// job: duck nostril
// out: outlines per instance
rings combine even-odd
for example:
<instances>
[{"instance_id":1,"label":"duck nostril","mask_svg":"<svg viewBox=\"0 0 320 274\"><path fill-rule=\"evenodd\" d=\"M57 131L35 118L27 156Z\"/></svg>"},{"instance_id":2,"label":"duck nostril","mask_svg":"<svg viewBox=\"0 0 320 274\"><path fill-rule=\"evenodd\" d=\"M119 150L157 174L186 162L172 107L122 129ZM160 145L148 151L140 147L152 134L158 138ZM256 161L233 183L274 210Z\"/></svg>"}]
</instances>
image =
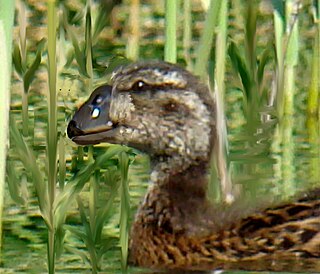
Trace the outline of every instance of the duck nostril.
<instances>
[{"instance_id":1,"label":"duck nostril","mask_svg":"<svg viewBox=\"0 0 320 274\"><path fill-rule=\"evenodd\" d=\"M71 120L68 125L67 130L67 134L70 139L71 139L76 136L82 135L83 133L83 131L78 128L77 125L76 121L72 120Z\"/></svg>"}]
</instances>

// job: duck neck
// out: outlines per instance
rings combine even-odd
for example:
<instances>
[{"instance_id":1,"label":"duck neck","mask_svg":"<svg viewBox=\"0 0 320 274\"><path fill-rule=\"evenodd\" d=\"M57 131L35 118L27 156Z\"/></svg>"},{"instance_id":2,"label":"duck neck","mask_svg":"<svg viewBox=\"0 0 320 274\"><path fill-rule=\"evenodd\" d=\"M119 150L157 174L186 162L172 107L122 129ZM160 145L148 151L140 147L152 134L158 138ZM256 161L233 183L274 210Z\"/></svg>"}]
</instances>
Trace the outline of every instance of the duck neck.
<instances>
[{"instance_id":1,"label":"duck neck","mask_svg":"<svg viewBox=\"0 0 320 274\"><path fill-rule=\"evenodd\" d=\"M168 193L170 199L174 201L176 205L181 204L181 208L193 208L197 204L201 203L206 200L206 193L208 180L207 171L207 162L203 162L195 165L191 165L187 168L182 171L170 174L164 181L160 181L154 182L163 191ZM186 203L187 201L191 203L186 207Z\"/></svg>"},{"instance_id":2,"label":"duck neck","mask_svg":"<svg viewBox=\"0 0 320 274\"><path fill-rule=\"evenodd\" d=\"M174 166L175 161L157 161L152 172L151 177L152 184L150 186L144 201L139 210L136 219L137 224L147 226L153 226L153 229L160 229L170 233L185 233L192 234L206 231L210 222L209 218L205 218L210 207L206 195L208 180L207 169L208 171L208 161L199 161L193 164L184 163L180 168Z\"/></svg>"}]
</instances>

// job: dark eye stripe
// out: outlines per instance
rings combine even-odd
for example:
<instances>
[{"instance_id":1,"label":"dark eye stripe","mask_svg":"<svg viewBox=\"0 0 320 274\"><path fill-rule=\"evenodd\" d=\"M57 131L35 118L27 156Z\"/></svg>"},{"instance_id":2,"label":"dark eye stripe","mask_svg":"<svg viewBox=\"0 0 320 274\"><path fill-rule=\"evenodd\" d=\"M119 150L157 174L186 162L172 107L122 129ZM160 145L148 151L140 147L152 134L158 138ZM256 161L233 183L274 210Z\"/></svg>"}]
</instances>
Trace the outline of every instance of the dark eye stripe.
<instances>
[{"instance_id":1,"label":"dark eye stripe","mask_svg":"<svg viewBox=\"0 0 320 274\"><path fill-rule=\"evenodd\" d=\"M173 112L178 110L179 107L177 103L175 102L170 102L165 104L161 107L166 111L169 112Z\"/></svg>"}]
</instances>

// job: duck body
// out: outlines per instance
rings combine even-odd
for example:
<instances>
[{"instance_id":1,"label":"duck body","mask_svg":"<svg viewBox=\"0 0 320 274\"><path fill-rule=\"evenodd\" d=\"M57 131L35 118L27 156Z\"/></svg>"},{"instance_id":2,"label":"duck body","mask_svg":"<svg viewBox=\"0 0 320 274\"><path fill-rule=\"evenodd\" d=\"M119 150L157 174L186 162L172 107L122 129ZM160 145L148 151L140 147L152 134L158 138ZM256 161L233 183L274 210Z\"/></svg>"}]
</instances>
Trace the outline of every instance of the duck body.
<instances>
[{"instance_id":1,"label":"duck body","mask_svg":"<svg viewBox=\"0 0 320 274\"><path fill-rule=\"evenodd\" d=\"M131 249L131 261L136 265L154 268L170 268L203 270L207 269L226 268L251 270L296 271L307 271L306 264L318 262L319 268L320 248L320 224L319 220L320 210L320 201L309 199L299 201L291 204L265 210L245 218L237 219L222 229L214 229L209 233L197 235L191 235L184 230L175 232L165 226L159 226L156 222L147 224L143 218L139 219L139 215L133 226ZM302 261L307 258L311 260Z\"/></svg>"},{"instance_id":2,"label":"duck body","mask_svg":"<svg viewBox=\"0 0 320 274\"><path fill-rule=\"evenodd\" d=\"M274 268L275 262L283 258L290 262L291 270L299 271L299 258L320 259L320 189L296 202L247 214L240 214L236 204L229 210L217 207L208 201L207 194L208 176L207 172L216 138L216 109L214 100L206 86L190 73L178 66L162 62L147 62L132 64L118 69L113 76L111 85L98 88L78 111L68 126L68 136L80 145L104 142L129 145L149 154L152 162L151 182L144 200L139 209L132 227L130 245L130 260L133 265L161 269L195 269L236 268L256 270L289 270L286 266L282 269L279 264ZM292 260L297 263L297 268L293 268Z\"/></svg>"}]
</instances>

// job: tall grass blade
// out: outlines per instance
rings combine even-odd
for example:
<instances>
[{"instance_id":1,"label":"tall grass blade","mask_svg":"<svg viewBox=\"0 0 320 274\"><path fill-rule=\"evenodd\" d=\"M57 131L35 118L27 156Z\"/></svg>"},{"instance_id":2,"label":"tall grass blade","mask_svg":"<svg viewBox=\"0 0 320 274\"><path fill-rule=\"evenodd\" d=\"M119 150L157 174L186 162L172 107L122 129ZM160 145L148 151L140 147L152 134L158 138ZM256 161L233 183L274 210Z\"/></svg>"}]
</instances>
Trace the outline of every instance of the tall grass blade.
<instances>
[{"instance_id":1,"label":"tall grass blade","mask_svg":"<svg viewBox=\"0 0 320 274\"><path fill-rule=\"evenodd\" d=\"M14 67L16 71L22 79L24 73L24 69L22 65L22 61L21 52L18 44L14 43L13 48L14 46L13 51L12 60Z\"/></svg>"},{"instance_id":2,"label":"tall grass blade","mask_svg":"<svg viewBox=\"0 0 320 274\"><path fill-rule=\"evenodd\" d=\"M217 126L217 136L216 152L214 155L218 174L212 173L209 188L209 192L208 194L211 199L221 200L217 193L222 193L222 200L228 203L232 202L234 198L233 195L231 178L228 169L227 156L228 152L227 131L224 107L224 103L225 87L224 83L225 79L225 72L227 49L227 35L228 1L224 1L221 3L217 33L215 59L216 66L214 70L215 72L215 82L211 85L214 86L217 110L216 117ZM220 184L220 191L216 190ZM219 182L217 182L217 177L219 178ZM211 170L215 170L213 167Z\"/></svg>"},{"instance_id":3,"label":"tall grass blade","mask_svg":"<svg viewBox=\"0 0 320 274\"><path fill-rule=\"evenodd\" d=\"M65 182L66 176L66 166L65 147L65 136L64 136L60 133L58 146L59 164L59 187L62 191L63 190Z\"/></svg>"},{"instance_id":4,"label":"tall grass blade","mask_svg":"<svg viewBox=\"0 0 320 274\"><path fill-rule=\"evenodd\" d=\"M35 76L35 74L40 65L41 61L41 56L42 52L43 42L41 42L39 43L37 51L36 56L29 68L26 71L23 77L24 91L26 93L28 93L29 89L30 86ZM45 41L44 39L43 41Z\"/></svg>"},{"instance_id":5,"label":"tall grass blade","mask_svg":"<svg viewBox=\"0 0 320 274\"><path fill-rule=\"evenodd\" d=\"M140 10L139 6L140 4L140 0L132 0L130 6L129 28L129 34L128 41L126 49L126 57L134 61L138 60L139 56L139 48L140 28L140 19L139 21L140 15Z\"/></svg>"},{"instance_id":6,"label":"tall grass blade","mask_svg":"<svg viewBox=\"0 0 320 274\"><path fill-rule=\"evenodd\" d=\"M205 25L200 39L195 66L194 73L202 78L206 78L206 72L208 61L214 38L216 25L218 21L220 8L222 0L211 0L209 8L206 15Z\"/></svg>"},{"instance_id":7,"label":"tall grass blade","mask_svg":"<svg viewBox=\"0 0 320 274\"><path fill-rule=\"evenodd\" d=\"M257 55L256 54L256 38L257 16L257 4L255 0L249 0L247 3L247 12L245 18L246 21L245 26L245 34L246 54L250 71L250 74L255 76ZM256 90L252 90L252 94L256 92ZM255 78L253 82L257 82L255 80Z\"/></svg>"},{"instance_id":8,"label":"tall grass blade","mask_svg":"<svg viewBox=\"0 0 320 274\"><path fill-rule=\"evenodd\" d=\"M90 225L92 232L93 236L91 237L95 238L94 234L96 229L96 220L98 204L99 183L99 178L100 172L97 170L96 170L91 177L89 183L89 219Z\"/></svg>"},{"instance_id":9,"label":"tall grass blade","mask_svg":"<svg viewBox=\"0 0 320 274\"><path fill-rule=\"evenodd\" d=\"M216 74L215 78L217 83L218 89L219 94L220 92L221 100L222 105L224 101L225 86L224 84L225 76L225 72L227 52L227 37L228 17L229 13L228 12L228 1L223 1L221 4L219 17L217 29L216 48L215 55L216 70Z\"/></svg>"},{"instance_id":10,"label":"tall grass blade","mask_svg":"<svg viewBox=\"0 0 320 274\"><path fill-rule=\"evenodd\" d=\"M105 2L101 2L99 5L98 10L98 14L94 23L94 28L92 38L92 42L94 45L97 41L99 35L106 26L108 22L108 20L110 16L110 12L112 9L112 2L107 1Z\"/></svg>"},{"instance_id":11,"label":"tall grass blade","mask_svg":"<svg viewBox=\"0 0 320 274\"><path fill-rule=\"evenodd\" d=\"M4 191L5 174L6 166L6 161L9 119L10 89L11 66L12 38L12 34L14 14L14 2L12 1L0 0L0 7L1 5L0 14L0 58L1 62L0 71L0 92L1 96L0 109L0 129L1 127L0 136L0 249L2 245L2 219Z\"/></svg>"},{"instance_id":12,"label":"tall grass blade","mask_svg":"<svg viewBox=\"0 0 320 274\"><path fill-rule=\"evenodd\" d=\"M262 95L263 89L264 80L265 70L267 64L271 58L272 54L273 45L270 42L263 51L259 59L257 71L257 82L259 87L259 91L260 95ZM266 100L265 100L266 102L268 101Z\"/></svg>"},{"instance_id":13,"label":"tall grass blade","mask_svg":"<svg viewBox=\"0 0 320 274\"><path fill-rule=\"evenodd\" d=\"M120 146L110 146L105 153L99 156L95 160L88 161L77 173L74 177L69 180L68 184L66 184L63 190L57 196L55 200L54 207L56 218L56 226L59 226L63 224L64 217L73 202L75 201L76 195L80 193L84 186L89 180L95 170L100 168L111 159L117 155L121 152L128 152L128 148Z\"/></svg>"},{"instance_id":14,"label":"tall grass blade","mask_svg":"<svg viewBox=\"0 0 320 274\"><path fill-rule=\"evenodd\" d=\"M277 81L276 93L274 97L276 100L277 109L279 117L282 117L283 113L282 111L283 99L284 81L283 83L284 71L284 47L283 43L285 35L286 18L285 15L285 2L273 0L272 2L273 6L274 21L275 43L275 47L277 67L277 74L276 83ZM271 102L272 104L275 102Z\"/></svg>"},{"instance_id":15,"label":"tall grass blade","mask_svg":"<svg viewBox=\"0 0 320 274\"><path fill-rule=\"evenodd\" d=\"M280 121L280 127L281 125L283 134L282 138L283 148L283 164L282 168L283 172L284 188L284 193L289 197L295 193L296 186L295 185L295 167L294 163L295 157L295 144L293 140L294 136L293 137L294 124L292 119L294 112L295 79L296 71L296 67L298 63L299 43L298 18L298 1L286 1L286 9L287 27L286 25L287 33L286 32L287 40L285 58L284 80L283 103L282 111L283 115L283 125Z\"/></svg>"},{"instance_id":16,"label":"tall grass blade","mask_svg":"<svg viewBox=\"0 0 320 274\"><path fill-rule=\"evenodd\" d=\"M287 40L285 56L285 63L286 65L284 73L284 100L283 111L284 115L289 114L293 114L294 110L293 102L294 98L295 76L295 68L298 64L299 42L298 19L298 12L299 12L298 8L299 3L295 3L298 1L287 1L286 6L287 4L287 36Z\"/></svg>"},{"instance_id":17,"label":"tall grass blade","mask_svg":"<svg viewBox=\"0 0 320 274\"><path fill-rule=\"evenodd\" d=\"M86 22L85 29L85 46L86 66L86 71L89 77L89 82L87 86L88 90L92 90L93 84L93 74L92 55L92 32L91 13L91 9L90 0L87 1L86 17L85 24Z\"/></svg>"},{"instance_id":18,"label":"tall grass blade","mask_svg":"<svg viewBox=\"0 0 320 274\"><path fill-rule=\"evenodd\" d=\"M55 226L54 210L53 206L55 201L57 177L57 111L56 70L57 65L56 58L56 41L57 21L56 16L57 16L55 0L48 0L48 73L49 83L48 106L48 120L47 143L48 165L48 180L49 208L48 214L50 218L49 221L50 225L48 231L48 270L50 274L55 273L55 229L53 229Z\"/></svg>"},{"instance_id":19,"label":"tall grass blade","mask_svg":"<svg viewBox=\"0 0 320 274\"><path fill-rule=\"evenodd\" d=\"M248 102L250 98L250 92L252 84L251 73L250 75L250 70L237 45L233 42L231 42L228 51L232 64L233 67L237 73L238 73L242 83L245 98L245 102Z\"/></svg>"},{"instance_id":20,"label":"tall grass blade","mask_svg":"<svg viewBox=\"0 0 320 274\"><path fill-rule=\"evenodd\" d=\"M81 46L77 37L75 36L74 31L70 25L67 29L68 36L69 35L70 35L74 49L75 58L77 62L79 71L81 75L89 78L90 77L87 71L86 64L86 59L85 55L82 50L80 46Z\"/></svg>"},{"instance_id":21,"label":"tall grass blade","mask_svg":"<svg viewBox=\"0 0 320 274\"><path fill-rule=\"evenodd\" d=\"M312 62L311 81L308 94L308 103L307 108L309 115L316 116L319 110L320 106L320 100L319 102L320 96L320 45L319 47L320 39L320 22L319 20L316 24L317 28L316 37L315 35L313 50Z\"/></svg>"},{"instance_id":22,"label":"tall grass blade","mask_svg":"<svg viewBox=\"0 0 320 274\"><path fill-rule=\"evenodd\" d=\"M27 55L26 40L27 18L26 4L22 1L18 1L17 10L19 14L18 18L19 28L19 48L21 55L21 64L23 73L22 78L23 78L27 68ZM24 92L22 94L22 132L25 137L28 136L28 93L27 95L28 90L24 88Z\"/></svg>"},{"instance_id":23,"label":"tall grass blade","mask_svg":"<svg viewBox=\"0 0 320 274\"><path fill-rule=\"evenodd\" d=\"M128 177L129 159L127 154L122 151L119 155L119 164L121 175L121 203L120 208L121 206L120 213L120 238L121 258L122 268L124 271L127 267L128 248L129 230L129 221L130 203L130 199L128 183Z\"/></svg>"},{"instance_id":24,"label":"tall grass blade","mask_svg":"<svg viewBox=\"0 0 320 274\"><path fill-rule=\"evenodd\" d=\"M97 256L95 248L95 243L94 243L92 227L90 223L87 219L85 212L85 208L81 199L78 195L77 197L77 201L79 209L82 224L83 224L85 233L82 234L82 239L84 242L88 250L93 274L97 273L98 269L97 262Z\"/></svg>"},{"instance_id":25,"label":"tall grass blade","mask_svg":"<svg viewBox=\"0 0 320 274\"><path fill-rule=\"evenodd\" d=\"M177 45L176 43L177 39L176 35L177 27L177 7L178 1L174 0L166 0L165 9L165 19L166 23L165 34L165 43L164 60L168 62L175 63L176 63L177 57Z\"/></svg>"},{"instance_id":26,"label":"tall grass blade","mask_svg":"<svg viewBox=\"0 0 320 274\"><path fill-rule=\"evenodd\" d=\"M39 167L33 152L29 147L25 141L21 134L17 128L15 120L10 116L10 135L12 138L14 146L15 144L16 151L26 170L32 174L33 181L38 199L41 212L42 216L49 227L50 227L50 220L48 212L49 212L49 202L48 189L46 184L42 173Z\"/></svg>"},{"instance_id":27,"label":"tall grass blade","mask_svg":"<svg viewBox=\"0 0 320 274\"><path fill-rule=\"evenodd\" d=\"M283 193L288 197L292 196L296 190L295 181L295 167L294 163L295 157L295 146L293 132L293 128L294 124L292 119L294 111L295 72L298 62L299 42L298 21L299 5L299 1L273 1L276 45L277 71L277 91L276 95L277 105L277 111L280 122L274 140L273 148L277 147L282 154L278 161L277 168L280 172L280 177L283 181Z\"/></svg>"},{"instance_id":28,"label":"tall grass blade","mask_svg":"<svg viewBox=\"0 0 320 274\"><path fill-rule=\"evenodd\" d=\"M21 194L21 183L19 179L16 175L16 172L14 164L13 165L12 161L7 161L6 166L7 178L8 184L8 188L10 193L10 197L19 205L25 205L26 203L26 199Z\"/></svg>"},{"instance_id":29,"label":"tall grass blade","mask_svg":"<svg viewBox=\"0 0 320 274\"><path fill-rule=\"evenodd\" d=\"M320 175L320 168L319 170L320 162L320 44L320 0L317 1L314 1L314 19L316 26L316 34L314 40L313 52L312 57L311 82L309 88L308 95L307 110L308 114L307 121L307 125L309 141L311 145L310 153L318 157L312 157L309 164L310 165L309 172L311 180L315 182L319 181Z\"/></svg>"},{"instance_id":30,"label":"tall grass blade","mask_svg":"<svg viewBox=\"0 0 320 274\"><path fill-rule=\"evenodd\" d=\"M191 71L193 70L193 66L190 53L191 48L192 32L192 17L191 0L187 0L183 1L183 53L185 60L187 64L187 69Z\"/></svg>"},{"instance_id":31,"label":"tall grass blade","mask_svg":"<svg viewBox=\"0 0 320 274\"><path fill-rule=\"evenodd\" d=\"M55 235L55 247L56 259L62 258L61 257L64 251L64 246L66 231L65 232L65 227L61 226L60 226L56 228Z\"/></svg>"},{"instance_id":32,"label":"tall grass blade","mask_svg":"<svg viewBox=\"0 0 320 274\"><path fill-rule=\"evenodd\" d=\"M101 242L102 240L102 232L104 224L108 219L111 215L113 211L113 206L114 200L117 196L119 186L120 186L118 178L111 170L107 171L108 176L105 177L107 177L106 182L110 187L110 194L108 198L105 202L102 207L97 210L97 213L95 227L95 242Z\"/></svg>"}]
</instances>

